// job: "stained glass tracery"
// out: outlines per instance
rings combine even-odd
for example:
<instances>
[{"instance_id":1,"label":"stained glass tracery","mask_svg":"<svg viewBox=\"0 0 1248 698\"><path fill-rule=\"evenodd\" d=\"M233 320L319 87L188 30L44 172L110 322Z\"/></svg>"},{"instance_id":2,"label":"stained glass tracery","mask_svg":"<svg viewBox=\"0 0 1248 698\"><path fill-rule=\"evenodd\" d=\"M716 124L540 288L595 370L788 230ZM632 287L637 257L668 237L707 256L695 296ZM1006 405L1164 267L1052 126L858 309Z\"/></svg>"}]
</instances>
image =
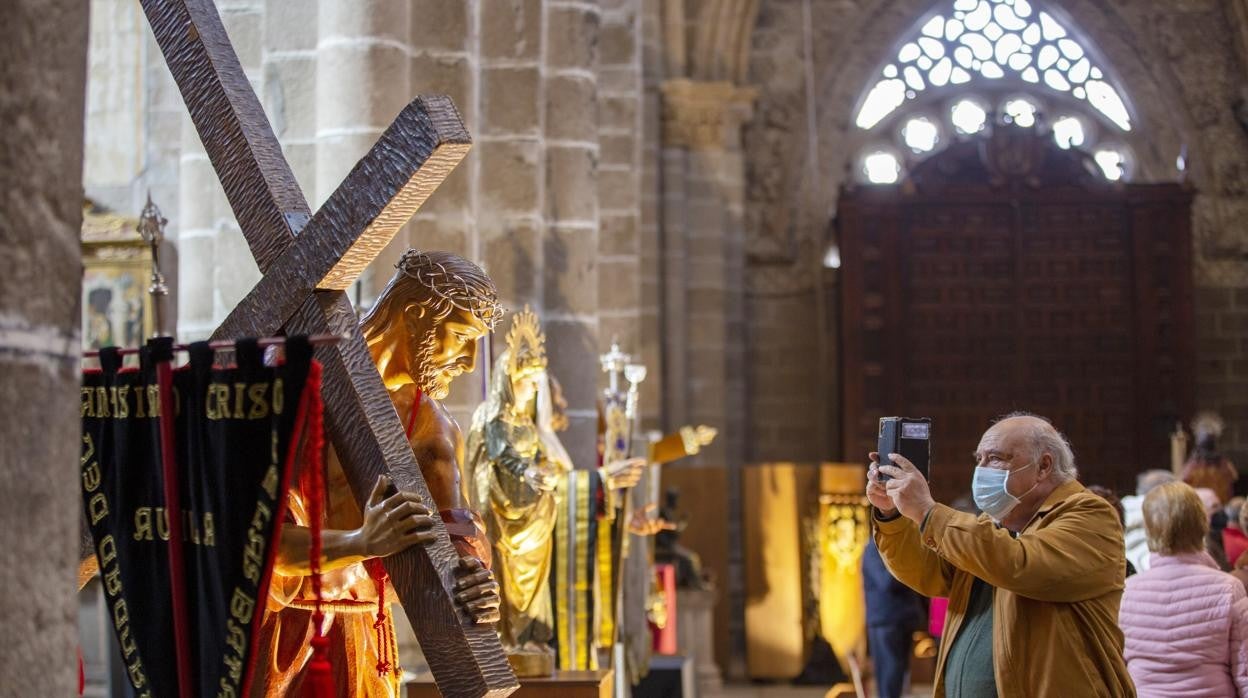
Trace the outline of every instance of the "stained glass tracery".
<instances>
[{"instance_id":1,"label":"stained glass tracery","mask_svg":"<svg viewBox=\"0 0 1248 698\"><path fill-rule=\"evenodd\" d=\"M1025 82L1070 95L1088 104L1125 132L1131 130L1132 122L1124 100L1085 48L1056 18L1025 0L953 0L952 11L932 17L899 47L894 61L883 68L882 75L868 93L857 116L856 125L864 130L874 127L905 103L930 87L967 84L973 80L997 80L1013 75Z\"/></svg>"}]
</instances>

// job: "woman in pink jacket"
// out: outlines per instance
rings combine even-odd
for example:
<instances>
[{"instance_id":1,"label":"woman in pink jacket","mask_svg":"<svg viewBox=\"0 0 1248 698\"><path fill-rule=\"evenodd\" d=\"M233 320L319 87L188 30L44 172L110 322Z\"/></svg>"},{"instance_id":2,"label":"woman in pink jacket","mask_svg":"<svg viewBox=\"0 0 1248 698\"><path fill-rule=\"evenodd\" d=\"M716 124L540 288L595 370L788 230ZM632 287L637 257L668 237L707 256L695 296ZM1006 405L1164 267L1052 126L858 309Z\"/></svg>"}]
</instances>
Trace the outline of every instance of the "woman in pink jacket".
<instances>
[{"instance_id":1,"label":"woman in pink jacket","mask_svg":"<svg viewBox=\"0 0 1248 698\"><path fill-rule=\"evenodd\" d=\"M1222 698L1233 696L1248 698L1248 596L1239 580L1219 570L1203 548L1209 525L1203 504L1194 490L1184 483L1176 482L1157 487L1146 496L1142 508L1150 555L1150 569L1127 579L1120 612L1120 623L1125 636L1125 658L1140 698L1171 696Z\"/></svg>"}]
</instances>

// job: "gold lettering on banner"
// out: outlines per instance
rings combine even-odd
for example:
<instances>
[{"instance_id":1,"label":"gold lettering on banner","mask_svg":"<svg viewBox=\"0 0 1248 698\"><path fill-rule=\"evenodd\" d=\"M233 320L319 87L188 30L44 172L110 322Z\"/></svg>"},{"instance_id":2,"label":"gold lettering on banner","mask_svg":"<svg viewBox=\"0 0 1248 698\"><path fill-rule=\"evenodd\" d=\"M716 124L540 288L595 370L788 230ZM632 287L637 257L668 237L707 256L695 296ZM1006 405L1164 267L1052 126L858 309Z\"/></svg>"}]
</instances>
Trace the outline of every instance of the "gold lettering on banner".
<instances>
[{"instance_id":1,"label":"gold lettering on banner","mask_svg":"<svg viewBox=\"0 0 1248 698\"><path fill-rule=\"evenodd\" d=\"M266 559L266 550L268 542L261 533L263 529L271 518L271 510L262 502L258 502L248 532L248 540L244 552L243 567L245 577L254 584L259 584Z\"/></svg>"},{"instance_id":2,"label":"gold lettering on banner","mask_svg":"<svg viewBox=\"0 0 1248 698\"><path fill-rule=\"evenodd\" d=\"M129 400L130 385L123 385L115 388L116 394L116 402L115 411L117 419L125 419L129 418L130 412L128 400Z\"/></svg>"},{"instance_id":3,"label":"gold lettering on banner","mask_svg":"<svg viewBox=\"0 0 1248 698\"><path fill-rule=\"evenodd\" d=\"M133 535L134 540L153 540L151 507L141 507L135 510L134 521L135 529Z\"/></svg>"},{"instance_id":4,"label":"gold lettering on banner","mask_svg":"<svg viewBox=\"0 0 1248 698\"><path fill-rule=\"evenodd\" d=\"M108 400L107 389L102 386L95 388L96 416L100 418L104 418L111 417Z\"/></svg>"},{"instance_id":5,"label":"gold lettering on banner","mask_svg":"<svg viewBox=\"0 0 1248 698\"><path fill-rule=\"evenodd\" d=\"M209 420L231 419L261 420L268 417L273 403L268 394L271 388L269 382L251 383L213 383L209 384L205 398L205 414Z\"/></svg>"},{"instance_id":6,"label":"gold lettering on banner","mask_svg":"<svg viewBox=\"0 0 1248 698\"><path fill-rule=\"evenodd\" d=\"M269 402L266 394L269 388L269 382L264 382L251 385L248 389L248 396L252 404L251 409L248 414L248 419L254 420L263 419L267 417L269 413Z\"/></svg>"},{"instance_id":7,"label":"gold lettering on banner","mask_svg":"<svg viewBox=\"0 0 1248 698\"><path fill-rule=\"evenodd\" d=\"M240 589L235 589L230 604L231 616L244 625L250 623L254 611L255 599Z\"/></svg>"},{"instance_id":8,"label":"gold lettering on banner","mask_svg":"<svg viewBox=\"0 0 1248 698\"><path fill-rule=\"evenodd\" d=\"M244 654L246 647L246 636L243 627L238 624L233 618L227 618L227 635L225 640L228 647L233 650L240 656Z\"/></svg>"},{"instance_id":9,"label":"gold lettering on banner","mask_svg":"<svg viewBox=\"0 0 1248 698\"><path fill-rule=\"evenodd\" d=\"M165 507L137 507L134 513L134 526L133 539L151 541L158 537L162 541L169 541L168 515ZM215 530L213 514L207 511L201 515L191 510L181 512L184 521L183 540L196 545L215 546Z\"/></svg>"},{"instance_id":10,"label":"gold lettering on banner","mask_svg":"<svg viewBox=\"0 0 1248 698\"><path fill-rule=\"evenodd\" d=\"M92 526L95 525L108 514L108 506L107 499L103 493L100 492L93 495L89 501L88 508Z\"/></svg>"},{"instance_id":11,"label":"gold lettering on banner","mask_svg":"<svg viewBox=\"0 0 1248 698\"><path fill-rule=\"evenodd\" d=\"M205 512L203 516L204 531L203 544L205 546L215 546L215 533L213 519L213 514L210 512Z\"/></svg>"},{"instance_id":12,"label":"gold lettering on banner","mask_svg":"<svg viewBox=\"0 0 1248 698\"><path fill-rule=\"evenodd\" d=\"M95 417L94 398L94 388L85 386L81 388L81 417Z\"/></svg>"},{"instance_id":13,"label":"gold lettering on banner","mask_svg":"<svg viewBox=\"0 0 1248 698\"><path fill-rule=\"evenodd\" d=\"M120 593L122 586L120 575L120 571L119 566L111 569L102 576L106 592L111 596L115 596Z\"/></svg>"},{"instance_id":14,"label":"gold lettering on banner","mask_svg":"<svg viewBox=\"0 0 1248 698\"><path fill-rule=\"evenodd\" d=\"M262 483L262 487L269 498L275 500L277 496L278 480L278 469L276 465L270 465L267 471L264 479Z\"/></svg>"},{"instance_id":15,"label":"gold lettering on banner","mask_svg":"<svg viewBox=\"0 0 1248 698\"><path fill-rule=\"evenodd\" d=\"M205 415L208 420L217 420L221 418L219 410L217 406L216 397L216 392L211 384L205 394Z\"/></svg>"},{"instance_id":16,"label":"gold lettering on banner","mask_svg":"<svg viewBox=\"0 0 1248 698\"><path fill-rule=\"evenodd\" d=\"M219 691L216 698L237 698L237 693L233 687L229 685L226 677L221 677L219 684Z\"/></svg>"},{"instance_id":17,"label":"gold lettering on banner","mask_svg":"<svg viewBox=\"0 0 1248 698\"><path fill-rule=\"evenodd\" d=\"M156 528L158 537L163 541L168 541L170 536L167 512L164 507L155 507L156 517Z\"/></svg>"},{"instance_id":18,"label":"gold lettering on banner","mask_svg":"<svg viewBox=\"0 0 1248 698\"><path fill-rule=\"evenodd\" d=\"M90 434L83 434L82 439L83 443L86 447L87 451L80 458L80 465L86 465L87 463L95 453L95 449L93 439Z\"/></svg>"},{"instance_id":19,"label":"gold lettering on banner","mask_svg":"<svg viewBox=\"0 0 1248 698\"><path fill-rule=\"evenodd\" d=\"M284 395L283 382L281 378L276 378L273 383L272 412L275 416L282 414L284 405Z\"/></svg>"},{"instance_id":20,"label":"gold lettering on banner","mask_svg":"<svg viewBox=\"0 0 1248 698\"><path fill-rule=\"evenodd\" d=\"M136 418L147 418L145 407L145 399L146 391L145 386L140 385L135 387Z\"/></svg>"},{"instance_id":21,"label":"gold lettering on banner","mask_svg":"<svg viewBox=\"0 0 1248 698\"><path fill-rule=\"evenodd\" d=\"M98 544L98 561L101 567L104 568L116 559L116 545L113 536L110 534L103 537Z\"/></svg>"}]
</instances>

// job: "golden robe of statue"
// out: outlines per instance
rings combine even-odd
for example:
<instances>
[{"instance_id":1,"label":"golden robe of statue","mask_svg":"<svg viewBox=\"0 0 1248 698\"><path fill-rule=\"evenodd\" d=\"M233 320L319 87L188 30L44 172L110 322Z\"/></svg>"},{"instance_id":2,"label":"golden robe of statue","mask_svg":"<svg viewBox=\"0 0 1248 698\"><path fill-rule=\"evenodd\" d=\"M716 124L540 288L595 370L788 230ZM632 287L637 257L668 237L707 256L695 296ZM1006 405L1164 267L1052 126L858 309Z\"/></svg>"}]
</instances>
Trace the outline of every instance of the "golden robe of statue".
<instances>
[{"instance_id":1,"label":"golden robe of statue","mask_svg":"<svg viewBox=\"0 0 1248 698\"><path fill-rule=\"evenodd\" d=\"M465 477L473 494L473 506L482 512L494 551L494 570L501 589L500 638L519 674L548 674L554 664L549 645L554 633L549 584L553 533L557 512L555 488L572 464L549 426L552 405L544 374L546 363L542 338L535 316L527 309L516 317L507 337L507 349L496 360L487 401L477 409L468 438ZM519 663L515 657L523 655L531 658Z\"/></svg>"},{"instance_id":2,"label":"golden robe of statue","mask_svg":"<svg viewBox=\"0 0 1248 698\"><path fill-rule=\"evenodd\" d=\"M476 515L467 509L460 474L464 443L458 425L439 401L447 396L451 380L475 367L477 340L490 331L502 312L494 285L477 265L451 253L408 250L397 263L397 272L360 324L372 357L401 420L434 502L421 502L410 492L388 492L391 483L383 476L363 510L355 500L333 449L328 454L321 579L335 695L354 698L392 698L400 695L400 677L392 623L394 592L377 560L432 538L432 516L440 515L462 560L456 574L464 588L458 601L479 624L497 620L497 586L488 570L489 550ZM308 489L300 484L288 493L288 519L283 528L268 600L259 635L253 697L300 695L308 672L314 600L308 558Z\"/></svg>"}]
</instances>

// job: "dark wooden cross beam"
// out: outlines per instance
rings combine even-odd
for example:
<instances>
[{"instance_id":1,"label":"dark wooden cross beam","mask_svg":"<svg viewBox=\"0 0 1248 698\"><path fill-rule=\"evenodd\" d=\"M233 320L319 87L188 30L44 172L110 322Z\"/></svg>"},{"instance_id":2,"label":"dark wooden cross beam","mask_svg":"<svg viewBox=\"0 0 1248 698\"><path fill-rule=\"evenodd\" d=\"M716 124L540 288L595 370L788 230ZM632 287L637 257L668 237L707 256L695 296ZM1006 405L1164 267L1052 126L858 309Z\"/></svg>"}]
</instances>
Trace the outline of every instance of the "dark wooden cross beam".
<instances>
[{"instance_id":1,"label":"dark wooden cross beam","mask_svg":"<svg viewBox=\"0 0 1248 698\"><path fill-rule=\"evenodd\" d=\"M317 357L324 365L324 392L329 433L357 501L364 503L378 475L386 471L398 488L417 492L427 503L432 500L387 393L358 330L358 319L344 292L466 154L471 141L453 104L447 97L419 97L407 106L316 214L312 216L263 110L243 71L212 0L140 0L263 278L213 335L218 338L271 335L283 329L290 334L349 334L350 338L333 347L318 348ZM385 564L443 696L506 696L519 687L492 626L476 626L455 604L452 590L458 557L439 521L437 542L386 558Z\"/></svg>"}]
</instances>

